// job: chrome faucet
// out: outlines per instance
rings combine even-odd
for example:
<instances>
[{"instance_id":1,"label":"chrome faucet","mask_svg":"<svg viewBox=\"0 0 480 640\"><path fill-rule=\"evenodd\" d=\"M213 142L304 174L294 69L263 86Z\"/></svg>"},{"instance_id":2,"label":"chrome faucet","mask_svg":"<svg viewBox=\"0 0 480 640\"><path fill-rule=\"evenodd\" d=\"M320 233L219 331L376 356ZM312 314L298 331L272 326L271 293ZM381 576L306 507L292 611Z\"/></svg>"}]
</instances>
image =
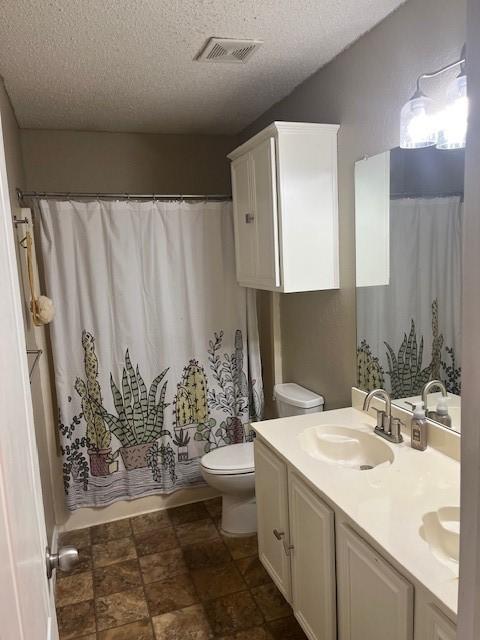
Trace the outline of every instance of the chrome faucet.
<instances>
[{"instance_id":1,"label":"chrome faucet","mask_svg":"<svg viewBox=\"0 0 480 640\"><path fill-rule=\"evenodd\" d=\"M404 440L401 434L401 422L399 418L392 417L391 412L391 398L388 392L383 389L373 389L365 398L363 408L364 411L369 411L371 400L377 397L382 398L385 402L385 410L374 409L377 413L377 424L374 430L376 434L393 443L400 443Z\"/></svg>"},{"instance_id":2,"label":"chrome faucet","mask_svg":"<svg viewBox=\"0 0 480 640\"><path fill-rule=\"evenodd\" d=\"M444 398L448 398L448 394L445 385L439 380L431 380L424 385L422 392L422 398L423 406L425 413L427 417L433 417L436 415L436 411L428 411L427 402L428 404L428 395L431 391L432 388L439 388Z\"/></svg>"}]
</instances>

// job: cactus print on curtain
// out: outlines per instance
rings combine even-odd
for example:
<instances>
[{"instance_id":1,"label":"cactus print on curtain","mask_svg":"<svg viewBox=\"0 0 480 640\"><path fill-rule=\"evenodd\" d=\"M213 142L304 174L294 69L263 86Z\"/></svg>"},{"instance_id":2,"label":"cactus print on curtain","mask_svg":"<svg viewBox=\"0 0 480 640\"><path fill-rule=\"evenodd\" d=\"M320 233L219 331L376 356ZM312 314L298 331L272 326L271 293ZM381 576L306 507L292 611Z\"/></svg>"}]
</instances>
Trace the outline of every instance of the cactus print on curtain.
<instances>
[{"instance_id":1,"label":"cactus print on curtain","mask_svg":"<svg viewBox=\"0 0 480 640\"><path fill-rule=\"evenodd\" d=\"M200 456L215 448L249 439L249 423L262 417L263 395L254 291L238 287L235 278L231 203L108 201L39 201L42 250L48 294L56 301L57 315L51 328L66 503L69 509L106 505L113 502L203 484L199 467Z\"/></svg>"}]
</instances>

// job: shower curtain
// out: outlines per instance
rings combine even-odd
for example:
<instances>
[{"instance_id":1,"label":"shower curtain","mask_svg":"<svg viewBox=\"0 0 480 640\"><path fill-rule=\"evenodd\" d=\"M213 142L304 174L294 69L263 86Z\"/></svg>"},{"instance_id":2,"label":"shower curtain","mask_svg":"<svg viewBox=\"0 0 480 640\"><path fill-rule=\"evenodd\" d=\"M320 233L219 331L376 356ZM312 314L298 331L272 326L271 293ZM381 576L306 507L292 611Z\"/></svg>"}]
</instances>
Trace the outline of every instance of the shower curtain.
<instances>
[{"instance_id":1,"label":"shower curtain","mask_svg":"<svg viewBox=\"0 0 480 640\"><path fill-rule=\"evenodd\" d=\"M429 198L403 198L390 201L390 282L388 286L357 288L357 346L358 384L367 389L380 386L392 392L392 397L401 398L419 394L427 380L440 378L452 393L460 394L461 384L461 292L462 272L461 255L463 206L459 196Z\"/></svg>"},{"instance_id":2,"label":"shower curtain","mask_svg":"<svg viewBox=\"0 0 480 640\"><path fill-rule=\"evenodd\" d=\"M254 291L236 285L231 202L143 201L71 201L43 199L39 201L40 234L47 292L58 310L51 331L66 505L70 508L107 505L115 501L168 492L203 483L199 469L199 457L212 449L249 438L248 422L262 417L263 395Z\"/></svg>"}]
</instances>

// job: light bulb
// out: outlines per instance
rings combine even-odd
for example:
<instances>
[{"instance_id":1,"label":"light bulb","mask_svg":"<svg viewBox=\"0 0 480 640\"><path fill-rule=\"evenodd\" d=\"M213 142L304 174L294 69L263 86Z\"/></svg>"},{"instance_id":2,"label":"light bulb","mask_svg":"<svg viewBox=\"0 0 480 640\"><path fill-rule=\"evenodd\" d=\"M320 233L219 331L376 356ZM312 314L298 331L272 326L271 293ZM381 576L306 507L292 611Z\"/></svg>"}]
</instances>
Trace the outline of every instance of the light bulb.
<instances>
[{"instance_id":1,"label":"light bulb","mask_svg":"<svg viewBox=\"0 0 480 640\"><path fill-rule=\"evenodd\" d=\"M400 147L406 149L411 149L427 147L435 145L437 141L437 129L433 109L434 104L433 100L424 95L421 91L417 91L407 103L403 107L401 111L400 124Z\"/></svg>"},{"instance_id":2,"label":"light bulb","mask_svg":"<svg viewBox=\"0 0 480 640\"><path fill-rule=\"evenodd\" d=\"M436 146L440 149L455 149L464 148L466 144L466 137L468 121L468 111L467 80L466 75L462 72L452 83L447 92L448 104L439 116L439 130L438 141Z\"/></svg>"}]
</instances>

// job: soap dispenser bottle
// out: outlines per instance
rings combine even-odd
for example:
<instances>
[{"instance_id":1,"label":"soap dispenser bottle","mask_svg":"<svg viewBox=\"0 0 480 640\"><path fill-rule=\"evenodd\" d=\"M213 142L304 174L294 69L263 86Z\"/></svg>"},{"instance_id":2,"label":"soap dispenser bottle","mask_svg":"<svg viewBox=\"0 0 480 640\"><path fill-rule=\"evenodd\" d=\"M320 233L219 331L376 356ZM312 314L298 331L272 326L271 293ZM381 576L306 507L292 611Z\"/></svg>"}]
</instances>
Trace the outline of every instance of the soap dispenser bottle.
<instances>
[{"instance_id":1,"label":"soap dispenser bottle","mask_svg":"<svg viewBox=\"0 0 480 640\"><path fill-rule=\"evenodd\" d=\"M439 400L435 411L435 415L431 417L436 421L440 423L449 428L452 428L452 421L450 416L448 410L447 398L442 396Z\"/></svg>"},{"instance_id":2,"label":"soap dispenser bottle","mask_svg":"<svg viewBox=\"0 0 480 640\"><path fill-rule=\"evenodd\" d=\"M422 403L420 403L415 405L413 416L411 422L411 447L418 450L423 451L427 448L427 422L424 408Z\"/></svg>"}]
</instances>

